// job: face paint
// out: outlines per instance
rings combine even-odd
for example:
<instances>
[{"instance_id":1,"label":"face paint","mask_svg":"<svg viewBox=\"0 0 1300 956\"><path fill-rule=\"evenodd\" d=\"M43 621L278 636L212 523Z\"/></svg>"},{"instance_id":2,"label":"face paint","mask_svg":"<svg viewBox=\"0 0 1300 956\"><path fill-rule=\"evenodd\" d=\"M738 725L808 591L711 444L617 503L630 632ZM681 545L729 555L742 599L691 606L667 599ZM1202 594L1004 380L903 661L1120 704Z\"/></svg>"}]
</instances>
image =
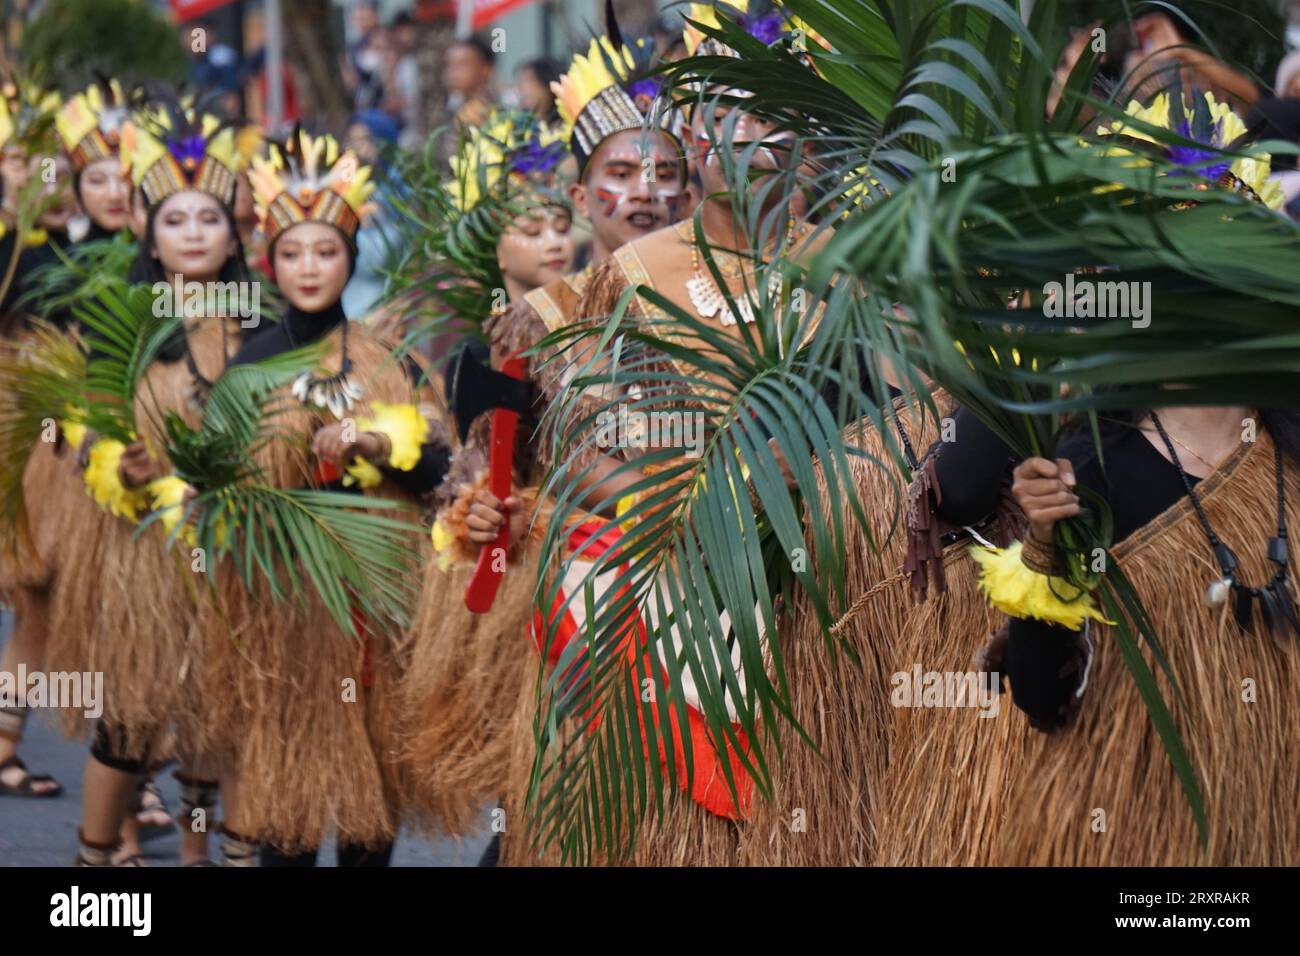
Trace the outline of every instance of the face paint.
<instances>
[{"instance_id":1,"label":"face paint","mask_svg":"<svg viewBox=\"0 0 1300 956\"><path fill-rule=\"evenodd\" d=\"M605 253L675 221L686 186L682 179L682 165L678 147L664 136L648 141L640 129L622 131L607 139L594 156L585 180L587 210L593 225L593 238Z\"/></svg>"},{"instance_id":2,"label":"face paint","mask_svg":"<svg viewBox=\"0 0 1300 956\"><path fill-rule=\"evenodd\" d=\"M601 204L599 208L602 215L607 218L612 218L615 214L619 205L626 197L626 192L601 185L594 190L597 201Z\"/></svg>"},{"instance_id":3,"label":"face paint","mask_svg":"<svg viewBox=\"0 0 1300 956\"><path fill-rule=\"evenodd\" d=\"M669 191L665 190L661 194L669 215L670 220L674 222L678 221L680 217L680 208L683 197L680 191Z\"/></svg>"},{"instance_id":4,"label":"face paint","mask_svg":"<svg viewBox=\"0 0 1300 956\"><path fill-rule=\"evenodd\" d=\"M695 145L699 159L706 164L716 164L716 159L710 137L701 133L696 135L695 140Z\"/></svg>"}]
</instances>

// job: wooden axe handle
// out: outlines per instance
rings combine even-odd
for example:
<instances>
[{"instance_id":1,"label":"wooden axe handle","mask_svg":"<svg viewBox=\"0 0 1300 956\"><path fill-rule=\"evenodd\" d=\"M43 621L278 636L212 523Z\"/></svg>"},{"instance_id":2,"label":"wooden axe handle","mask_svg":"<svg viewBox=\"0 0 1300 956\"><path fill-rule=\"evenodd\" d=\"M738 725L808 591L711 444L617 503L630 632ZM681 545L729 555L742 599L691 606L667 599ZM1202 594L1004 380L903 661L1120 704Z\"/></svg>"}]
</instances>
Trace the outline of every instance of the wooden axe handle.
<instances>
[{"instance_id":1,"label":"wooden axe handle","mask_svg":"<svg viewBox=\"0 0 1300 956\"><path fill-rule=\"evenodd\" d=\"M492 417L489 468L489 490L502 502L510 495L513 477L513 458L519 415L515 410L496 408ZM504 574L504 561L494 568L494 556L499 553L504 555L509 543L509 520L494 541L482 546L474 572L465 592L465 605L472 613L485 613L491 609ZM524 361L519 355L512 355L504 361L499 371L521 381L524 376Z\"/></svg>"}]
</instances>

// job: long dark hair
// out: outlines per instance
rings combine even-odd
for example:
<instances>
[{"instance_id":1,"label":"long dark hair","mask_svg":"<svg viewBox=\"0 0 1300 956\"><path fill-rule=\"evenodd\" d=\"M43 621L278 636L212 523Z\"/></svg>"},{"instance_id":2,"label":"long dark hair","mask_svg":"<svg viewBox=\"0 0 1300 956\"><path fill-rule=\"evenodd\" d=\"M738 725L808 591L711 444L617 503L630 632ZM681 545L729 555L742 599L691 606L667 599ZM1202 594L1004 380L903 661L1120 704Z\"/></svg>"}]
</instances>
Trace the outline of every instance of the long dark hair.
<instances>
[{"instance_id":1,"label":"long dark hair","mask_svg":"<svg viewBox=\"0 0 1300 956\"><path fill-rule=\"evenodd\" d=\"M548 92L551 88L551 83L559 81L563 70L557 62L549 58L543 57L527 61L519 65L517 72L527 71L532 73L535 78ZM554 123L559 119L559 115L554 94L550 92L551 104L547 114L539 117L546 123Z\"/></svg>"}]
</instances>

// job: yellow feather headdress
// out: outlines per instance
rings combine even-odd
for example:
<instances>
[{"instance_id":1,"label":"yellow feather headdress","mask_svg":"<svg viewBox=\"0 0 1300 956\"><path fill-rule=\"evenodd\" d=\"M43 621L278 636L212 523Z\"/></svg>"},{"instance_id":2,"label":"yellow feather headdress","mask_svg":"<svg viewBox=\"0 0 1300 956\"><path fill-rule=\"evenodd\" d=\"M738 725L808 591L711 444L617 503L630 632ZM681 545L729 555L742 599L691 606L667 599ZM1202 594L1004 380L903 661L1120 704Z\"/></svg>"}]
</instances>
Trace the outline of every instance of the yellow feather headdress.
<instances>
[{"instance_id":1,"label":"yellow feather headdress","mask_svg":"<svg viewBox=\"0 0 1300 956\"><path fill-rule=\"evenodd\" d=\"M375 207L368 201L375 189L370 167L362 165L351 150L341 150L338 142L330 136L313 137L299 129L284 144L268 142L269 159L254 157L250 180L261 228L269 244L288 228L302 222L321 222L336 227L351 243L363 221Z\"/></svg>"},{"instance_id":2,"label":"yellow feather headdress","mask_svg":"<svg viewBox=\"0 0 1300 956\"><path fill-rule=\"evenodd\" d=\"M447 189L461 213L468 213L487 195L509 190L513 185L522 188L548 185L566 153L563 131L542 123L532 114L519 111L496 110L482 126L472 128L450 161L452 173Z\"/></svg>"},{"instance_id":3,"label":"yellow feather headdress","mask_svg":"<svg viewBox=\"0 0 1300 956\"><path fill-rule=\"evenodd\" d=\"M1137 100L1129 103L1125 113L1135 120L1174 131L1187 138L1218 149L1231 150L1247 133L1246 125L1227 103L1217 101L1209 91L1174 92L1162 92L1145 108ZM1231 159L1211 150L1199 150L1192 147L1167 147L1169 158L1190 171L1215 181L1220 187L1235 191L1278 211L1286 198L1280 184L1271 178L1271 157L1265 153ZM1097 131L1103 135L1155 143L1154 137L1133 124L1118 119ZM1134 151L1118 145L1106 148L1108 155L1126 155Z\"/></svg>"},{"instance_id":4,"label":"yellow feather headdress","mask_svg":"<svg viewBox=\"0 0 1300 956\"><path fill-rule=\"evenodd\" d=\"M121 85L115 79L104 83L96 84L68 99L60 110L56 118L57 129L75 170L79 172L93 162L118 155L122 132L131 114Z\"/></svg>"},{"instance_id":5,"label":"yellow feather headdress","mask_svg":"<svg viewBox=\"0 0 1300 956\"><path fill-rule=\"evenodd\" d=\"M792 15L779 4L770 0L725 0L717 3L691 3L685 17L683 40L689 54L693 56L725 56L737 58L741 55L722 41L703 32L699 26L717 28L722 25L718 15L719 9L752 36L765 44L771 44L790 33L802 39L806 47L810 43L826 47L824 39L806 23Z\"/></svg>"},{"instance_id":6,"label":"yellow feather headdress","mask_svg":"<svg viewBox=\"0 0 1300 956\"><path fill-rule=\"evenodd\" d=\"M237 150L235 128L211 115L199 112L191 101L168 101L144 106L123 126L119 151L124 170L130 170L132 182L142 190L149 208L155 208L171 195L190 190L205 192L229 207L233 205L237 176L242 168L242 159Z\"/></svg>"},{"instance_id":7,"label":"yellow feather headdress","mask_svg":"<svg viewBox=\"0 0 1300 956\"><path fill-rule=\"evenodd\" d=\"M0 150L15 145L34 155L54 149L52 133L56 114L60 107L60 100L57 94L45 91L38 87L13 78L6 78L0 86Z\"/></svg>"},{"instance_id":8,"label":"yellow feather headdress","mask_svg":"<svg viewBox=\"0 0 1300 956\"><path fill-rule=\"evenodd\" d=\"M643 38L630 43L603 36L592 40L587 54L576 54L568 69L551 87L562 120L581 174L593 153L606 138L624 130L642 128L655 114L654 106L663 84L649 74L653 67L653 46ZM666 131L675 128L673 110L658 109L658 122Z\"/></svg>"}]
</instances>

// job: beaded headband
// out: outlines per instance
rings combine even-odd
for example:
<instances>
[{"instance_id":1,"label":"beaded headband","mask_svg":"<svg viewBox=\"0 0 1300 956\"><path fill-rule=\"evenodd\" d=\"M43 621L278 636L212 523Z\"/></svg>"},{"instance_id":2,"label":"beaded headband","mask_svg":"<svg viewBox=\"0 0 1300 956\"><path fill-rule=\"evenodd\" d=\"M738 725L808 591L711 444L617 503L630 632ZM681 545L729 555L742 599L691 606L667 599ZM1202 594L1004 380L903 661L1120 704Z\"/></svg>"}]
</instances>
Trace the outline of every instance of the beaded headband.
<instances>
[{"instance_id":1,"label":"beaded headband","mask_svg":"<svg viewBox=\"0 0 1300 956\"><path fill-rule=\"evenodd\" d=\"M137 111L121 130L120 153L123 167L130 170L132 182L141 190L151 210L176 193L195 190L211 195L228 208L233 206L237 177L243 162L237 150L234 128L211 115L198 112L191 103L168 101L149 105Z\"/></svg>"},{"instance_id":2,"label":"beaded headband","mask_svg":"<svg viewBox=\"0 0 1300 956\"><path fill-rule=\"evenodd\" d=\"M118 156L123 129L131 114L120 84L115 79L92 87L69 98L56 116L56 126L74 169L79 172L95 161Z\"/></svg>"},{"instance_id":3,"label":"beaded headband","mask_svg":"<svg viewBox=\"0 0 1300 956\"><path fill-rule=\"evenodd\" d=\"M592 40L587 53L576 55L565 74L551 85L570 143L570 150L578 161L580 176L599 145L610 136L629 129L642 129L651 118L671 136L675 124L672 110L654 108L664 85L652 75L653 46L643 38L631 43L606 36Z\"/></svg>"},{"instance_id":4,"label":"beaded headband","mask_svg":"<svg viewBox=\"0 0 1300 956\"><path fill-rule=\"evenodd\" d=\"M287 229L302 222L318 222L334 226L353 244L360 225L375 207L367 201L375 189L370 168L361 164L352 150L343 150L332 136L313 137L297 128L286 143L268 143L268 159L254 157L250 177L260 226L269 245Z\"/></svg>"}]
</instances>

